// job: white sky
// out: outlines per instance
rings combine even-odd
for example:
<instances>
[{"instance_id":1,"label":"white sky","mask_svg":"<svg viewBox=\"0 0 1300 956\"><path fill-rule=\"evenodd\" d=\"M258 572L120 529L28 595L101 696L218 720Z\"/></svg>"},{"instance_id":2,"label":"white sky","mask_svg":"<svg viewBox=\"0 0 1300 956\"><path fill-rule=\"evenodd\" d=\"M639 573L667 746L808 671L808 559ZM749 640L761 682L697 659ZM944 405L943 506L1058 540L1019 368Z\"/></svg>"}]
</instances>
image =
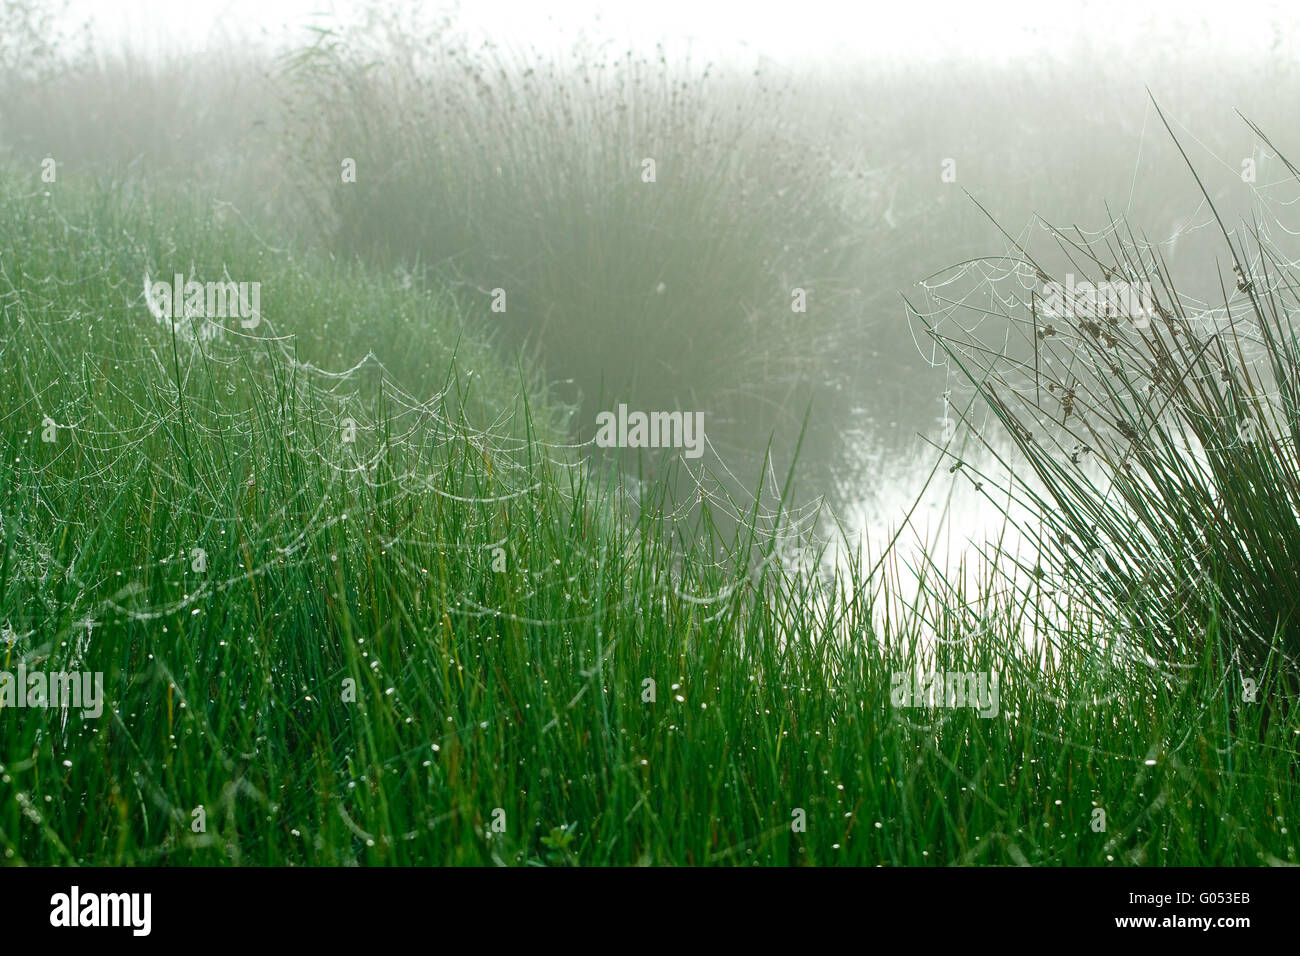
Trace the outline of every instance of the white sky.
<instances>
[{"instance_id":1,"label":"white sky","mask_svg":"<svg viewBox=\"0 0 1300 956\"><path fill-rule=\"evenodd\" d=\"M1126 46L1159 30L1152 44L1193 56L1198 48L1266 56L1276 41L1274 24L1283 24L1293 40L1300 25L1300 8L1291 0L949 0L642 0L464 0L459 16L465 27L507 45L564 48L581 31L645 49L662 39L674 54L690 49L694 60L732 60L751 64L761 55L780 62L809 64L839 58L863 61L895 57L934 62L957 54L989 59L1049 57L1082 35ZM96 39L115 47L124 41L140 50L202 51L223 34L264 34L277 42L301 37L293 32L315 12L356 6L339 0L71 0L76 19L94 16ZM1289 43L1271 54L1294 49ZM425 8L446 6L433 0Z\"/></svg>"}]
</instances>

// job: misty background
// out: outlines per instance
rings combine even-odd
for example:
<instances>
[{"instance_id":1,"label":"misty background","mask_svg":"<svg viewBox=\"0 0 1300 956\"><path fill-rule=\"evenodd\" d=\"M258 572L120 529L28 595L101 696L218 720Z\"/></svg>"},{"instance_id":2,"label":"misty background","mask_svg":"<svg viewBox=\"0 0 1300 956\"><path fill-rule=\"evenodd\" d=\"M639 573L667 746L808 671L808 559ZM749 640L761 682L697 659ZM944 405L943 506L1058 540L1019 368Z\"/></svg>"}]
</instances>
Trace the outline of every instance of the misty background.
<instances>
[{"instance_id":1,"label":"misty background","mask_svg":"<svg viewBox=\"0 0 1300 956\"><path fill-rule=\"evenodd\" d=\"M378 264L406 282L451 291L460 320L543 381L548 400L566 409L574 441L591 441L597 411L610 408L703 410L711 450L696 476L738 496L756 486L764 465L783 478L798 452L796 500L825 503L847 530L886 543L924 487L911 529L928 543L979 537L1000 518L939 452L988 466L980 441L1005 449L996 424L965 410L971 390L929 338L926 326L961 323L992 350L1011 346L997 305L1013 240L1066 272L1070 263L1046 224L1092 238L1131 228L1179 279L1182 294L1213 304L1224 266L1212 213L1152 107L1159 101L1225 222L1254 221L1284 251L1296 246L1274 211L1296 199L1281 165L1235 110L1286 144L1300 103L1294 17L1278 4L1079 4L1048 11L1029 3L873 5L548 4L545 13L525 3L319 5L315 3L2 3L0 23L0 150L39 185L41 160L55 158L61 179L125 191L146 207L163 195L200 193L194 215L244 219L269 251L304 243L325 248L340 263ZM419 326L401 343L353 333L304 358L323 368L349 369L371 351L414 392L437 390L419 356ZM665 457L624 452L627 470L652 478ZM506 312L490 309L496 288L507 291ZM273 320L276 290L266 289L262 310ZM804 290L807 311L792 311L794 290ZM655 182L643 181L644 159L655 160ZM356 182L340 178L346 160L355 162Z\"/></svg>"}]
</instances>

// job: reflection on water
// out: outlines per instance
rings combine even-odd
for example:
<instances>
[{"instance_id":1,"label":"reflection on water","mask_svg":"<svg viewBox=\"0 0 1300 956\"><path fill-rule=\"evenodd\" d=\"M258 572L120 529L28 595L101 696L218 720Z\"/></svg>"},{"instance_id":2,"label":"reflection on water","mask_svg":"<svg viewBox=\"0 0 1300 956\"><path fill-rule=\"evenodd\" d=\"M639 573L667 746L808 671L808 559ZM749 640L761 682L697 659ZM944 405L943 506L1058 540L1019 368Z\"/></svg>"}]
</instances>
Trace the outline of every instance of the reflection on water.
<instances>
[{"instance_id":1,"label":"reflection on water","mask_svg":"<svg viewBox=\"0 0 1300 956\"><path fill-rule=\"evenodd\" d=\"M947 444L942 441L946 427L940 420L927 432L907 434L898 426L855 431L846 448L854 477L840 489L844 502L834 510L839 523L825 558L826 571L852 563L877 572L870 585L877 599L887 590L889 601L871 611L879 627L891 604L909 607L931 626L919 636L924 643L958 644L973 641L983 633L1002 635L1016 633L1027 648L1055 642L1058 629L1066 627L1076 639L1103 619L1092 617L1103 598L1062 562L1048 560L1039 548L1054 547L1042 535L1034 510L1025 503L1045 491L1011 441L994 426L983 426L982 435L960 426ZM1104 493L1109 484L1102 467L1093 460L1079 463L1078 477ZM1093 634L1098 648L1138 655L1123 637L1103 629ZM1092 553L1074 556L1091 564L1099 558ZM1032 615L1018 613L1021 607L1034 607Z\"/></svg>"},{"instance_id":2,"label":"reflection on water","mask_svg":"<svg viewBox=\"0 0 1300 956\"><path fill-rule=\"evenodd\" d=\"M833 543L827 561L842 561L844 549L860 553L867 568L875 566L889 551L888 566L906 600L912 600L921 574L932 582L942 579L953 589L975 594L980 578L986 576L989 559L1001 555L997 565L1009 581L1023 585L1036 561L1030 513L1023 503L1023 486L1012 485L1012 474L1022 481L1025 471L1022 458L1006 439L991 433L988 447L972 432L957 429L944 444L943 437L953 427L940 421L929 432L909 435L896 428L881 433L855 432L846 450L855 465L853 484L841 488L843 503L836 510L844 535Z\"/></svg>"}]
</instances>

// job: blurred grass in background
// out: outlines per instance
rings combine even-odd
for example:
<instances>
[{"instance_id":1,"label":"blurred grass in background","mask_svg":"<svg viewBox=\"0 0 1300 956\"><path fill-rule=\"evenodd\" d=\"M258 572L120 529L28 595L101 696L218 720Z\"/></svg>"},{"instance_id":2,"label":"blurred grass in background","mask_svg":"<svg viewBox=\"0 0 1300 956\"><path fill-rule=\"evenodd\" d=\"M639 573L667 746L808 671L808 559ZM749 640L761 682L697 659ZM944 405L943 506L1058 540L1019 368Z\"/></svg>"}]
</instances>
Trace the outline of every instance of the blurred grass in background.
<instances>
[{"instance_id":1,"label":"blurred grass in background","mask_svg":"<svg viewBox=\"0 0 1300 956\"><path fill-rule=\"evenodd\" d=\"M305 30L302 48L282 57L234 43L224 53L146 60L99 49L7 74L0 116L0 142L11 158L30 165L54 156L64 175L199 183L249 217L263 215L345 260L356 258L447 289L477 306L504 288L508 311L484 315L509 349L537 355L551 380L566 384L588 438L596 411L625 400L633 407L706 411L709 437L728 461L759 462L772 435L776 460L787 464L811 402L802 460L815 488L850 494L872 480L859 456L845 454L845 432L864 428L898 453L918 431L933 432L946 382L897 294L938 269L990 252L988 223L963 194L969 190L1015 231L1034 216L1094 228L1109 221L1102 197L1131 216L1195 281L1210 272L1206 208L1181 187L1179 158L1155 129L1139 75L1163 78L1155 91L1171 117L1212 117L1197 125L1195 150L1215 199L1229 216L1250 210L1256 191L1240 181L1240 158L1260 156L1260 140L1232 117L1231 108L1248 103L1263 128L1284 129L1298 76L1284 58L1248 63L1210 60L1190 71L1174 50L1094 49L1081 37L1057 59L996 66L972 59L945 67L759 68L684 62L581 40L565 55L472 44L450 17L373 4ZM807 291L808 312L790 310L795 288ZM656 160L656 183L641 182L644 158ZM356 183L343 183L341 163L356 160ZM956 182L941 180L945 160L953 160ZM1282 171L1264 162L1261 186Z\"/></svg>"}]
</instances>

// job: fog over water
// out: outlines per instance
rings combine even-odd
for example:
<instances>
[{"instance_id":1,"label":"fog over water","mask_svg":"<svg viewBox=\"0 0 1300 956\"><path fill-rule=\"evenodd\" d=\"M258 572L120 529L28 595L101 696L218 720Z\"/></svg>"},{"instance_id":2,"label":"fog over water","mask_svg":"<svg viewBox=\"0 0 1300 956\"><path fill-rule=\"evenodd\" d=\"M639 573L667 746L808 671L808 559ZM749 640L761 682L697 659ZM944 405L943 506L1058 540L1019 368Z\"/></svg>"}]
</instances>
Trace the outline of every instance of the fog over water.
<instances>
[{"instance_id":1,"label":"fog over water","mask_svg":"<svg viewBox=\"0 0 1300 956\"><path fill-rule=\"evenodd\" d=\"M1130 229L1179 277L1181 294L1213 307L1224 267L1214 217L1153 107L1160 103L1225 221L1257 220L1285 249L1293 238L1268 210L1284 170L1234 110L1289 137L1300 92L1293 61L1296 22L1284 4L978 4L527 4L325 6L305 0L103 4L77 0L57 20L70 33L83 25L94 51L109 63L120 49L181 81L173 101L142 102L134 95L59 114L10 119L19 149L56 149L72 163L207 162L233 144L228 190L232 203L281 203L301 182L276 151L297 146L263 137L276 95L262 82L285 62L269 59L328 35L404 92L376 122L410 122L410 130L368 128L361 109L305 81L303 143L349 156L366 134L383 182L365 202L330 211L323 232L339 253L439 269L459 290L487 290L508 276L529 284L500 323L500 347L534 354L575 412L576 435L591 439L593 414L619 398L636 407L703 410L711 444L739 488L751 483L772 438L772 473L784 475L807 416L796 491L800 502L824 498L842 526L876 553L898 533L938 560L999 532L1004 515L988 493L1008 476L982 443L1017 462L1003 428L973 396L971 381L926 331L962 335L1020 361L1028 354L1007 320L1011 298L1034 285L1004 257L1019 243L1062 270L1080 268L1043 223L1103 242ZM483 94L481 115L467 114L468 92L441 117L414 115L415 89L454 62L423 41L434 37L459 51ZM654 204L621 191L610 169L635 170L643 155L658 158L660 194L683 186L692 197ZM435 197L420 164L436 157L464 179ZM228 134L226 145L194 146L216 124ZM523 91L505 116L492 113L508 90ZM535 234L519 227L526 216L555 217ZM806 292L806 311L790 306L797 289ZM526 78L545 74L545 89L528 88ZM133 138L132 123L156 140Z\"/></svg>"}]
</instances>

